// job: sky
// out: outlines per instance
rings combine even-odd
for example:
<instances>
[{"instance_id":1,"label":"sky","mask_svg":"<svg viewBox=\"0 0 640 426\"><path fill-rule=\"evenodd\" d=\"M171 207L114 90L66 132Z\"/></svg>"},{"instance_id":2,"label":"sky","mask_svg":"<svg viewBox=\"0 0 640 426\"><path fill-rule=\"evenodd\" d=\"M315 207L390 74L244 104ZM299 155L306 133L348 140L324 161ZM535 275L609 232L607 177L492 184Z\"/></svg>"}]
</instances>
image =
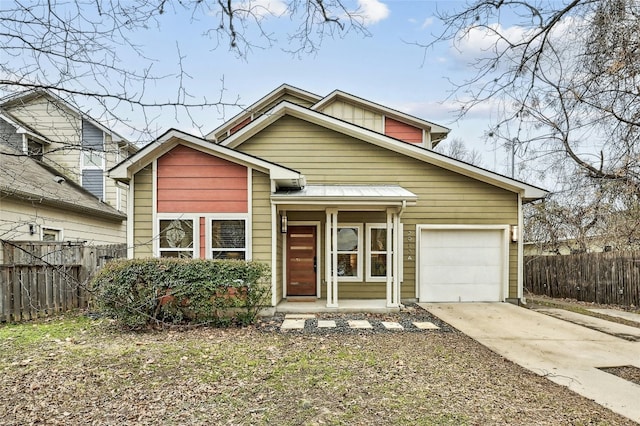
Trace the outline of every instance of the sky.
<instances>
[{"instance_id":1,"label":"sky","mask_svg":"<svg viewBox=\"0 0 640 426\"><path fill-rule=\"evenodd\" d=\"M510 173L504 151L492 141L485 141L485 136L491 117L491 109L486 106L470 113L462 120L456 121L456 105L448 98L454 86L451 81L462 82L473 74L468 64L487 42L483 36L467 42L462 52L444 42L427 51L415 43L427 44L441 28L435 15L437 10L451 10L465 6L462 1L396 0L348 0L351 6L358 9L370 34L366 36L353 32L342 37L325 37L316 52L296 56L286 51L298 46L286 38L299 22L295 17L265 15L260 24L277 40L271 47L254 32L247 33L251 41L264 47L254 48L243 58L228 48L228 41L202 35L219 21L215 16L199 15L192 19L181 10L169 10L159 18L158 25L136 32L136 43L142 47L146 55L155 60L154 71L158 74L175 74L179 56L183 57L182 66L188 77L183 82L189 93L212 100L222 97L225 101L246 107L284 83L324 96L337 89L436 123L452 129L448 139L461 138L467 147L483 153L482 166L504 174ZM158 134L172 127L196 134L206 134L239 112L239 108L227 107L191 110L191 117L170 109L151 114L153 131ZM175 97L177 81L171 78L148 88L159 100ZM284 10L277 0L258 0L277 14Z\"/></svg>"}]
</instances>

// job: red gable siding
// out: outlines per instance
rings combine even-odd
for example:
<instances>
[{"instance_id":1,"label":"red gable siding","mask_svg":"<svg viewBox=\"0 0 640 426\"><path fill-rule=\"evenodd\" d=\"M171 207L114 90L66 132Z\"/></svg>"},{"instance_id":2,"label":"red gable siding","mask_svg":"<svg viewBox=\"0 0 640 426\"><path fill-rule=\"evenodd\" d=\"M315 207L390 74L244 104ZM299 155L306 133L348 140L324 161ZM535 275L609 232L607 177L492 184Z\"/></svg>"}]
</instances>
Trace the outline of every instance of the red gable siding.
<instances>
[{"instance_id":1,"label":"red gable siding","mask_svg":"<svg viewBox=\"0 0 640 426\"><path fill-rule=\"evenodd\" d=\"M179 145L158 159L157 164L157 212L162 213L244 213L248 212L247 177L247 168L184 146Z\"/></svg>"},{"instance_id":2,"label":"red gable siding","mask_svg":"<svg viewBox=\"0 0 640 426\"><path fill-rule=\"evenodd\" d=\"M422 129L417 128L415 127L387 117L385 117L385 134L388 136L405 141L405 142L421 144L423 141Z\"/></svg>"}]
</instances>

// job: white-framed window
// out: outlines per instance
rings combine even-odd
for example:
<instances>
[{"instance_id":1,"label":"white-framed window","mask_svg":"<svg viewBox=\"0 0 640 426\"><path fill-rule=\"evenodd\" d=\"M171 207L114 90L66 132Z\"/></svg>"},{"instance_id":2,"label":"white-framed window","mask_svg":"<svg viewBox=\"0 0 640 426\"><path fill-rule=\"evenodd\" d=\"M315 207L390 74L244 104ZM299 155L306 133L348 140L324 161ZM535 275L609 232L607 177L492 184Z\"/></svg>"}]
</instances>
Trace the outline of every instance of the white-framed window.
<instances>
[{"instance_id":1,"label":"white-framed window","mask_svg":"<svg viewBox=\"0 0 640 426\"><path fill-rule=\"evenodd\" d=\"M63 236L62 229L58 228L42 227L41 230L41 240L44 241L54 242L55 241L63 241Z\"/></svg>"},{"instance_id":2,"label":"white-framed window","mask_svg":"<svg viewBox=\"0 0 640 426\"><path fill-rule=\"evenodd\" d=\"M44 150L44 145L36 140L27 137L26 141L25 152L28 156L37 160L42 161Z\"/></svg>"},{"instance_id":3,"label":"white-framed window","mask_svg":"<svg viewBox=\"0 0 640 426\"><path fill-rule=\"evenodd\" d=\"M194 219L186 218L159 218L159 242L158 249L159 257L193 258L196 238L196 229L194 225Z\"/></svg>"},{"instance_id":4,"label":"white-framed window","mask_svg":"<svg viewBox=\"0 0 640 426\"><path fill-rule=\"evenodd\" d=\"M104 200L105 196L105 147L104 132L86 120L82 120L81 156L80 160L81 170L81 185L99 199Z\"/></svg>"},{"instance_id":5,"label":"white-framed window","mask_svg":"<svg viewBox=\"0 0 640 426\"><path fill-rule=\"evenodd\" d=\"M213 259L233 259L244 260L248 259L247 251L248 233L248 220L245 218L217 218L209 218L209 239L210 257Z\"/></svg>"},{"instance_id":6,"label":"white-framed window","mask_svg":"<svg viewBox=\"0 0 640 426\"><path fill-rule=\"evenodd\" d=\"M366 275L367 281L386 281L387 273L387 256L393 255L392 247L387 247L387 224L367 224L367 267L367 271Z\"/></svg>"},{"instance_id":7,"label":"white-framed window","mask_svg":"<svg viewBox=\"0 0 640 426\"><path fill-rule=\"evenodd\" d=\"M338 224L337 233L337 246L338 268L337 272L339 281L362 281L362 274L363 266L362 251L363 241L362 224Z\"/></svg>"}]
</instances>

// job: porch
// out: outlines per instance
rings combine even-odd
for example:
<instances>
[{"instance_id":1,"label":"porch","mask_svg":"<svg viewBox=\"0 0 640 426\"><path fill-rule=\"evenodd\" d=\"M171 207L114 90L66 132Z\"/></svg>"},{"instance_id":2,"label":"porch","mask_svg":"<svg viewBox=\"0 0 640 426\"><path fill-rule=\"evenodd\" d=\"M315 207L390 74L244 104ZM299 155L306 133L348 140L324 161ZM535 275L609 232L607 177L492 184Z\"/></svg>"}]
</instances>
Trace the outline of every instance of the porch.
<instances>
[{"instance_id":1,"label":"porch","mask_svg":"<svg viewBox=\"0 0 640 426\"><path fill-rule=\"evenodd\" d=\"M273 240L273 268L276 272L272 278L272 304L278 312L298 313L311 312L398 312L400 308L400 286L403 274L402 255L403 231L401 217L407 206L415 204L416 195L396 185L310 185L301 190L272 193L272 224Z\"/></svg>"},{"instance_id":2,"label":"porch","mask_svg":"<svg viewBox=\"0 0 640 426\"><path fill-rule=\"evenodd\" d=\"M375 313L391 313L400 311L400 306L388 307L385 299L341 299L338 307L327 307L327 302L323 299L317 299L314 301L291 301L284 299L276 306L275 311L279 313L294 313L298 314L315 313L354 313L358 312Z\"/></svg>"}]
</instances>

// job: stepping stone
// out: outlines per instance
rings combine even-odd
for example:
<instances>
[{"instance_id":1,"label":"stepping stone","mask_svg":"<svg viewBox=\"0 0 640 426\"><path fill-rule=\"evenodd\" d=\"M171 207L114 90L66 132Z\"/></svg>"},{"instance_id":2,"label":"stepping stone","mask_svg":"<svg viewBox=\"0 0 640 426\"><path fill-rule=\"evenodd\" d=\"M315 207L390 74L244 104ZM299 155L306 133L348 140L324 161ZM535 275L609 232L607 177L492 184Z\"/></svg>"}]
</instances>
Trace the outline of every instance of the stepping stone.
<instances>
[{"instance_id":1,"label":"stepping stone","mask_svg":"<svg viewBox=\"0 0 640 426\"><path fill-rule=\"evenodd\" d=\"M287 330L288 329L304 329L306 319L285 319L281 325L281 329Z\"/></svg>"},{"instance_id":2,"label":"stepping stone","mask_svg":"<svg viewBox=\"0 0 640 426\"><path fill-rule=\"evenodd\" d=\"M285 317L285 319L314 319L316 315L312 314L286 314Z\"/></svg>"},{"instance_id":3,"label":"stepping stone","mask_svg":"<svg viewBox=\"0 0 640 426\"><path fill-rule=\"evenodd\" d=\"M439 329L439 327L431 322L413 322L414 326L415 326L419 329L425 330L429 329L433 329L434 330Z\"/></svg>"},{"instance_id":4,"label":"stepping stone","mask_svg":"<svg viewBox=\"0 0 640 426\"><path fill-rule=\"evenodd\" d=\"M404 329L402 325L397 322L391 322L381 321L382 325L387 329L392 330L402 330Z\"/></svg>"},{"instance_id":5,"label":"stepping stone","mask_svg":"<svg viewBox=\"0 0 640 426\"><path fill-rule=\"evenodd\" d=\"M336 326L336 322L333 320L318 320L317 328L335 328Z\"/></svg>"},{"instance_id":6,"label":"stepping stone","mask_svg":"<svg viewBox=\"0 0 640 426\"><path fill-rule=\"evenodd\" d=\"M365 320L349 320L348 323L349 327L356 329L369 329L373 328L369 321Z\"/></svg>"}]
</instances>

